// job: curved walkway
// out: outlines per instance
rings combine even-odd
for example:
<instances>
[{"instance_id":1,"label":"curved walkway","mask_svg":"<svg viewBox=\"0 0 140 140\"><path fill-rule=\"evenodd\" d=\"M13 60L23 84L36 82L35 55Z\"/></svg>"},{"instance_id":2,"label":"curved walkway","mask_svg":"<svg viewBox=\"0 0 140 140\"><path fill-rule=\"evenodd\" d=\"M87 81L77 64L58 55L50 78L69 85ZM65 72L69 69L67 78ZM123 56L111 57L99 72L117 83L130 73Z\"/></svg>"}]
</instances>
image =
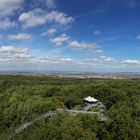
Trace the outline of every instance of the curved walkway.
<instances>
[{"instance_id":1,"label":"curved walkway","mask_svg":"<svg viewBox=\"0 0 140 140\"><path fill-rule=\"evenodd\" d=\"M44 118L46 118L50 117L58 112L63 112L75 115L80 114L85 114L98 115L99 116L99 120L103 122L107 120L107 119L108 118L104 117L104 114L99 112L94 112L86 111L72 110L57 109L56 111L49 111L37 118L31 121L27 122L26 122L15 130L15 133L18 134L23 131L23 130L27 128L34 123Z\"/></svg>"},{"instance_id":2,"label":"curved walkway","mask_svg":"<svg viewBox=\"0 0 140 140\"><path fill-rule=\"evenodd\" d=\"M36 122L44 118L46 118L50 117L55 114L56 114L56 113L52 111L48 111L48 112L35 119L31 121L26 122L19 127L15 130L15 133L18 134L31 125Z\"/></svg>"}]
</instances>

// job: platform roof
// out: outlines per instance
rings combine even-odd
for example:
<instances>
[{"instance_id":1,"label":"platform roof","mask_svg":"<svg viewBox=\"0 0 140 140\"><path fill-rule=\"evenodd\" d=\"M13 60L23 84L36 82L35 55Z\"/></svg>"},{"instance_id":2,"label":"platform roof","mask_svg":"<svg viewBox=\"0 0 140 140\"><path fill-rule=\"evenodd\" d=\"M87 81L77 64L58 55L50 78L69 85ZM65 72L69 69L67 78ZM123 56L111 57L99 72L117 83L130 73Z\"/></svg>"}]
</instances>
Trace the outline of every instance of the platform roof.
<instances>
[{"instance_id":1,"label":"platform roof","mask_svg":"<svg viewBox=\"0 0 140 140\"><path fill-rule=\"evenodd\" d=\"M97 102L98 100L90 96L87 97L83 99L86 101L89 102Z\"/></svg>"}]
</instances>

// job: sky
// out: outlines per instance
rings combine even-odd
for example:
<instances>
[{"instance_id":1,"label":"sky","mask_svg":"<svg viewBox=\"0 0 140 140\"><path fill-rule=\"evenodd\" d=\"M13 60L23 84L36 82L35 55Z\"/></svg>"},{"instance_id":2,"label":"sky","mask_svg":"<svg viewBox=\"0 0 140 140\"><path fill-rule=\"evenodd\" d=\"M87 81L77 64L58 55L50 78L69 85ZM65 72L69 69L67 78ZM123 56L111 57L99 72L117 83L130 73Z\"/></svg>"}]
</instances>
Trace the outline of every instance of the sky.
<instances>
[{"instance_id":1,"label":"sky","mask_svg":"<svg viewBox=\"0 0 140 140\"><path fill-rule=\"evenodd\" d=\"M28 70L51 71L70 71L93 72L140 72L140 19L139 15L140 11L140 0L0 0L0 70Z\"/></svg>"}]
</instances>

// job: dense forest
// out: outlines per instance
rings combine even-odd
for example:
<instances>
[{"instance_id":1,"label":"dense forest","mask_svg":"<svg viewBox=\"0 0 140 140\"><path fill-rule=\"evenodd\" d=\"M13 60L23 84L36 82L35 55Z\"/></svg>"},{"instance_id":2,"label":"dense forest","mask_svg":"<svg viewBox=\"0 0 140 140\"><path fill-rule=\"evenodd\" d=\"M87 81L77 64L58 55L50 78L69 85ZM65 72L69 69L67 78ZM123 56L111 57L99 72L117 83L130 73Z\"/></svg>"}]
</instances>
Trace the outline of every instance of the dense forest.
<instances>
[{"instance_id":1,"label":"dense forest","mask_svg":"<svg viewBox=\"0 0 140 140\"><path fill-rule=\"evenodd\" d=\"M10 76L0 76L0 140L6 140L10 138L16 140L139 140L140 138L140 80L105 80L83 79L76 79L62 78L42 76L43 77L35 76ZM75 116L64 113L58 113L49 118L45 118L35 123L31 126L23 131L21 134L15 135L11 138L10 136L13 135L15 129L26 121L31 120L44 113L51 110L55 110L58 108L79 109L83 104L83 98L88 96L92 96L99 100L105 105L107 109L105 114L108 118L106 122L102 123L97 120L97 116L85 114L80 114Z\"/></svg>"}]
</instances>

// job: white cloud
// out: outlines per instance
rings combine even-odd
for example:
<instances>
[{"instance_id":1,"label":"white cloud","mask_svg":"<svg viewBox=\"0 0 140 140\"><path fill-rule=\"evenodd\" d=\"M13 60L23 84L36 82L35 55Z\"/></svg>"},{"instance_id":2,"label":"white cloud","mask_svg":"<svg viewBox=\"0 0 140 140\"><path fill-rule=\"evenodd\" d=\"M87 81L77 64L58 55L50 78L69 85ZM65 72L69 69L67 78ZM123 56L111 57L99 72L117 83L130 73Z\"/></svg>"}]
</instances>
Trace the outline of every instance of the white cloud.
<instances>
[{"instance_id":1,"label":"white cloud","mask_svg":"<svg viewBox=\"0 0 140 140\"><path fill-rule=\"evenodd\" d=\"M47 19L51 21L53 21L54 19L55 22L60 24L63 25L70 23L75 20L71 17L63 13L57 11L53 11L49 14L48 15Z\"/></svg>"},{"instance_id":2,"label":"white cloud","mask_svg":"<svg viewBox=\"0 0 140 140\"><path fill-rule=\"evenodd\" d=\"M22 24L23 28L27 28L36 26L41 25L48 23L57 23L63 25L65 25L73 21L74 19L63 13L57 11L53 11L49 12L43 11L44 10L37 8L39 9L35 9L31 11L25 12L20 15L19 20Z\"/></svg>"},{"instance_id":3,"label":"white cloud","mask_svg":"<svg viewBox=\"0 0 140 140\"><path fill-rule=\"evenodd\" d=\"M46 4L49 9L51 9L56 7L56 5L54 1L55 0L46 0Z\"/></svg>"},{"instance_id":4,"label":"white cloud","mask_svg":"<svg viewBox=\"0 0 140 140\"><path fill-rule=\"evenodd\" d=\"M40 9L36 9L28 12L24 12L20 15L19 20L23 25L24 28L33 27L34 26L41 25L46 23L46 18L45 17L46 15L44 11Z\"/></svg>"},{"instance_id":5,"label":"white cloud","mask_svg":"<svg viewBox=\"0 0 140 140\"><path fill-rule=\"evenodd\" d=\"M111 62L115 59L108 57L104 56L100 56L99 60L105 62Z\"/></svg>"},{"instance_id":6,"label":"white cloud","mask_svg":"<svg viewBox=\"0 0 140 140\"><path fill-rule=\"evenodd\" d=\"M96 50L97 53L103 53L103 50Z\"/></svg>"},{"instance_id":7,"label":"white cloud","mask_svg":"<svg viewBox=\"0 0 140 140\"><path fill-rule=\"evenodd\" d=\"M20 8L24 0L0 0L0 16L7 16L11 15L17 10Z\"/></svg>"},{"instance_id":8,"label":"white cloud","mask_svg":"<svg viewBox=\"0 0 140 140\"><path fill-rule=\"evenodd\" d=\"M107 63L114 62L113 60L115 59L105 56L101 56L98 58L90 58L83 60L82 59L82 63L83 63L87 64L85 63L92 65L97 65L105 63L103 62Z\"/></svg>"},{"instance_id":9,"label":"white cloud","mask_svg":"<svg viewBox=\"0 0 140 140\"><path fill-rule=\"evenodd\" d=\"M139 65L140 63L140 61L138 60L131 60L130 59L122 61L122 64L135 65Z\"/></svg>"},{"instance_id":10,"label":"white cloud","mask_svg":"<svg viewBox=\"0 0 140 140\"><path fill-rule=\"evenodd\" d=\"M95 31L94 32L95 35L100 35L100 31L97 30Z\"/></svg>"},{"instance_id":11,"label":"white cloud","mask_svg":"<svg viewBox=\"0 0 140 140\"><path fill-rule=\"evenodd\" d=\"M17 64L17 62L24 62L31 61L34 57L28 50L27 48L24 48L12 46L0 46L0 62L7 62L13 64Z\"/></svg>"},{"instance_id":12,"label":"white cloud","mask_svg":"<svg viewBox=\"0 0 140 140\"><path fill-rule=\"evenodd\" d=\"M27 48L20 48L13 46L0 46L0 53L23 53L27 52Z\"/></svg>"},{"instance_id":13,"label":"white cloud","mask_svg":"<svg viewBox=\"0 0 140 140\"><path fill-rule=\"evenodd\" d=\"M139 36L138 34L137 39L140 40L140 35Z\"/></svg>"},{"instance_id":14,"label":"white cloud","mask_svg":"<svg viewBox=\"0 0 140 140\"><path fill-rule=\"evenodd\" d=\"M52 36L58 31L56 29L52 28L47 31L42 33L41 36Z\"/></svg>"},{"instance_id":15,"label":"white cloud","mask_svg":"<svg viewBox=\"0 0 140 140\"><path fill-rule=\"evenodd\" d=\"M17 34L12 34L7 36L7 39L12 40L26 40L31 38L31 35L30 35L26 33L21 33Z\"/></svg>"},{"instance_id":16,"label":"white cloud","mask_svg":"<svg viewBox=\"0 0 140 140\"><path fill-rule=\"evenodd\" d=\"M92 49L95 48L93 49L97 48L97 44L95 43L89 43L82 41L83 42L79 42L75 40L76 41L72 41L69 43L69 47L76 50L87 49Z\"/></svg>"},{"instance_id":17,"label":"white cloud","mask_svg":"<svg viewBox=\"0 0 140 140\"><path fill-rule=\"evenodd\" d=\"M30 63L30 66L35 65L33 66L38 66L45 67L46 65L55 66L58 64L62 65L60 66L67 65L72 65L74 62L71 58L58 56L49 56L45 57L37 56L36 54L36 56L31 53L27 48L23 48L14 46L0 46L0 64L4 64L5 65L6 63L7 67L9 65L15 65L17 69L18 66L23 66L23 67L28 64L29 65Z\"/></svg>"},{"instance_id":18,"label":"white cloud","mask_svg":"<svg viewBox=\"0 0 140 140\"><path fill-rule=\"evenodd\" d=\"M8 36L4 35L0 35L0 39L14 40L18 41L19 40L27 40L31 38L31 35L30 35L26 33L18 33L20 34L16 34L6 35Z\"/></svg>"},{"instance_id":19,"label":"white cloud","mask_svg":"<svg viewBox=\"0 0 140 140\"><path fill-rule=\"evenodd\" d=\"M61 45L66 42L71 38L65 34L63 34L58 37L52 38L51 41L52 42L57 45L59 45L57 46Z\"/></svg>"},{"instance_id":20,"label":"white cloud","mask_svg":"<svg viewBox=\"0 0 140 140\"><path fill-rule=\"evenodd\" d=\"M113 58L110 58L106 56L102 56L98 58L91 59L89 58L81 60L77 60L73 58L60 56L47 55L47 57L45 56L33 55L27 48L23 48L14 46L0 46L0 65L4 68L17 69L21 68L21 70L26 69L39 69L37 68L48 70L46 69L55 70L71 70L75 69L80 70L89 70L91 71L96 69L97 70L120 70L129 68L131 67L127 66L129 64L135 64L137 68L140 66L140 61L138 60L125 60L121 62L117 62L113 61ZM122 63L125 64L123 63L127 64L127 65L122 65ZM132 65L132 69L133 68L135 67Z\"/></svg>"},{"instance_id":21,"label":"white cloud","mask_svg":"<svg viewBox=\"0 0 140 140\"><path fill-rule=\"evenodd\" d=\"M58 56L51 56L43 57L35 55L34 55L26 48L17 47L13 46L0 46L0 63L1 65L5 65L6 63L6 66L15 66L15 68L17 68L21 66L24 68L27 66L31 68L31 66L35 66L35 68L38 67L43 67L50 66L54 67L56 66L58 68L60 66L64 66L65 65L70 66L68 65L73 65L74 61L71 58ZM58 66L59 65L56 64L61 64Z\"/></svg>"},{"instance_id":22,"label":"white cloud","mask_svg":"<svg viewBox=\"0 0 140 140\"><path fill-rule=\"evenodd\" d=\"M13 20L12 22L9 18L0 18L0 29L6 29L11 28L16 26L16 24Z\"/></svg>"},{"instance_id":23,"label":"white cloud","mask_svg":"<svg viewBox=\"0 0 140 140\"><path fill-rule=\"evenodd\" d=\"M52 57L46 57L42 59L42 62L48 64L72 64L73 62L74 61L70 58L66 58L54 56Z\"/></svg>"}]
</instances>

